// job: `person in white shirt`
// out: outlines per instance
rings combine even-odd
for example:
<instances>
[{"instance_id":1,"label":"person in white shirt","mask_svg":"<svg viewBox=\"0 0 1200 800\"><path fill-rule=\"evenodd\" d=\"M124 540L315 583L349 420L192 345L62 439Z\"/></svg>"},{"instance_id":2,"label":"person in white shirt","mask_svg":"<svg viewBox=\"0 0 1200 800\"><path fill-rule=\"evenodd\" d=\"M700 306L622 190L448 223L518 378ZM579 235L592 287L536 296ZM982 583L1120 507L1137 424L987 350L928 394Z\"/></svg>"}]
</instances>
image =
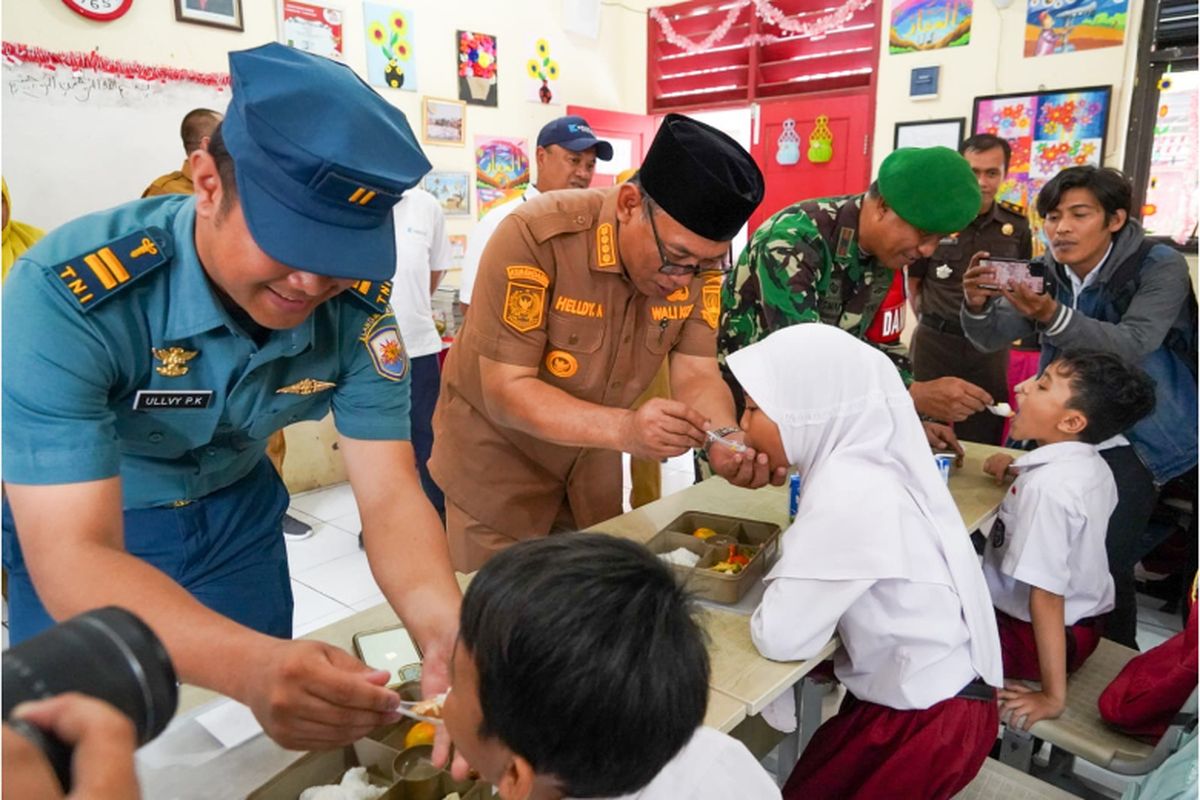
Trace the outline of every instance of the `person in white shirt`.
<instances>
[{"instance_id":1,"label":"person in white shirt","mask_svg":"<svg viewBox=\"0 0 1200 800\"><path fill-rule=\"evenodd\" d=\"M500 222L523 203L543 193L570 188L589 188L595 169L597 160L608 161L613 157L613 146L608 142L597 138L585 119L579 116L564 116L547 123L539 132L535 154L537 169L537 182L528 187L522 196L489 210L479 221L468 235L467 249L463 260L459 292L459 300L465 311L469 306L481 256L488 241Z\"/></svg>"},{"instance_id":2,"label":"person in white shirt","mask_svg":"<svg viewBox=\"0 0 1200 800\"><path fill-rule=\"evenodd\" d=\"M479 571L465 593L451 672L451 686L441 714L456 749L505 800L561 800L576 797L635 800L779 800L780 791L744 745L720 732L702 727L709 690L709 658L691 599L660 560L638 543L602 534L582 533L524 540L495 554Z\"/></svg>"},{"instance_id":3,"label":"person in white shirt","mask_svg":"<svg viewBox=\"0 0 1200 800\"><path fill-rule=\"evenodd\" d=\"M444 498L440 489L430 476L427 467L433 443L432 416L439 395L440 373L438 356L443 345L432 315L431 298L450 264L450 245L445 230L444 213L435 197L421 188L408 189L393 209L396 245L396 270L393 281L391 302L410 361L411 389L410 421L412 440L422 487L436 510L444 518Z\"/></svg>"},{"instance_id":4,"label":"person in white shirt","mask_svg":"<svg viewBox=\"0 0 1200 800\"><path fill-rule=\"evenodd\" d=\"M1083 350L1063 353L1038 376L1016 387L1020 411L1012 421L1012 438L1036 441L1039 448L1017 459L999 452L985 462L984 469L1000 482L1013 473L1017 478L1002 504L984 551L983 571L996 609L1005 676L1009 683L1000 694L1004 713L1027 730L1037 720L1059 717L1065 708L1067 675L1080 667L1097 646L1101 632L1101 616L1114 608L1114 587L1105 550L1105 533L1118 500L1116 482L1097 446L1118 435L1151 412L1155 401L1153 381L1139 368L1128 364L1113 353ZM1033 690L1013 679L1041 681L1041 690Z\"/></svg>"},{"instance_id":5,"label":"person in white shirt","mask_svg":"<svg viewBox=\"0 0 1200 800\"><path fill-rule=\"evenodd\" d=\"M937 468L911 398L889 357L836 327L812 324L788 327L728 356L728 365L747 395L742 427L769 459L769 466L790 465L798 469L802 487L795 521L782 537L780 558L767 574L765 594L751 621L751 638L764 657L781 661L813 658L835 632L843 645L834 658L834 672L848 692L840 711L817 730L783 788L784 798L950 798L975 777L994 741L999 720L995 697L1002 680L999 644L990 598L961 517Z\"/></svg>"}]
</instances>

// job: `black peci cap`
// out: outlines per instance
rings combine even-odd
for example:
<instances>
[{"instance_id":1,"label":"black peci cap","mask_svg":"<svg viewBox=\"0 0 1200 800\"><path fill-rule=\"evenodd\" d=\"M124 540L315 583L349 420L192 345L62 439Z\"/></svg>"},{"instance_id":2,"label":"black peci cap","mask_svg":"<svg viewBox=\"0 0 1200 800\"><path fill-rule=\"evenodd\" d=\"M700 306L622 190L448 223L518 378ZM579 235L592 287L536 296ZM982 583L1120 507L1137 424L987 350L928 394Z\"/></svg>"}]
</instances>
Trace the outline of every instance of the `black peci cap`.
<instances>
[{"instance_id":1,"label":"black peci cap","mask_svg":"<svg viewBox=\"0 0 1200 800\"><path fill-rule=\"evenodd\" d=\"M638 173L642 188L665 212L690 231L712 241L729 241L734 237L760 203L764 192L764 179L753 159L734 139L716 128L686 116L672 113L667 115L652 142Z\"/></svg>"}]
</instances>

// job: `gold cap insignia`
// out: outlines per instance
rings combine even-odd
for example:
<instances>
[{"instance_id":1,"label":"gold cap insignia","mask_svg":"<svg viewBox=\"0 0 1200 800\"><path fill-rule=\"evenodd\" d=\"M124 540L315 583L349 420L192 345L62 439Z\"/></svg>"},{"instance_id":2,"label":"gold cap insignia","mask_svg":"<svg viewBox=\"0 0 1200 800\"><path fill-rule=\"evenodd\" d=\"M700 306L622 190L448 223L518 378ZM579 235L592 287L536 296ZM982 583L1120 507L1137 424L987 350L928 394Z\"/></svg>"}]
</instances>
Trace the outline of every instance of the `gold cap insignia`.
<instances>
[{"instance_id":1,"label":"gold cap insignia","mask_svg":"<svg viewBox=\"0 0 1200 800\"><path fill-rule=\"evenodd\" d=\"M1014 231L1014 226L1010 223L1004 223L1001 229L1003 235L1008 236L1012 235Z\"/></svg>"},{"instance_id":2,"label":"gold cap insignia","mask_svg":"<svg viewBox=\"0 0 1200 800\"><path fill-rule=\"evenodd\" d=\"M309 378L305 378L293 384L277 389L275 394L310 395L336 387L336 383Z\"/></svg>"},{"instance_id":3,"label":"gold cap insignia","mask_svg":"<svg viewBox=\"0 0 1200 800\"><path fill-rule=\"evenodd\" d=\"M152 348L152 355L164 363L155 367L156 371L164 377L179 377L185 375L189 369L185 364L198 355L200 351L191 351L178 347L168 348Z\"/></svg>"}]
</instances>

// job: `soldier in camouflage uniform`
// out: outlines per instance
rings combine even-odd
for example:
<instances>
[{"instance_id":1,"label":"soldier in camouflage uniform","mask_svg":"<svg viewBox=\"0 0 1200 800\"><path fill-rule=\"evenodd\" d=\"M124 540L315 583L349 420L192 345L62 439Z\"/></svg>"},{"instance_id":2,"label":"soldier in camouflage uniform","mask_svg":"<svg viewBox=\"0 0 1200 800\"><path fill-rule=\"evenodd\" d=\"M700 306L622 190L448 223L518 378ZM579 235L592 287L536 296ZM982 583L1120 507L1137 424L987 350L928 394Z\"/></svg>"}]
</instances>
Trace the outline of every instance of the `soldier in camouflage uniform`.
<instances>
[{"instance_id":1,"label":"soldier in camouflage uniform","mask_svg":"<svg viewBox=\"0 0 1200 800\"><path fill-rule=\"evenodd\" d=\"M901 148L884 159L878 178L864 194L803 201L782 209L758 228L723 287L717 358L740 406L742 393L723 362L726 355L763 338L775 330L798 323L819 322L838 326L884 351L896 365L926 423L930 444L943 449L959 449L951 428L936 423L958 421L994 402L990 394L958 377L913 383L907 352L899 338L904 326L904 267L933 253L941 237L965 227L978 213L981 195L969 164L953 150L940 148Z\"/></svg>"}]
</instances>

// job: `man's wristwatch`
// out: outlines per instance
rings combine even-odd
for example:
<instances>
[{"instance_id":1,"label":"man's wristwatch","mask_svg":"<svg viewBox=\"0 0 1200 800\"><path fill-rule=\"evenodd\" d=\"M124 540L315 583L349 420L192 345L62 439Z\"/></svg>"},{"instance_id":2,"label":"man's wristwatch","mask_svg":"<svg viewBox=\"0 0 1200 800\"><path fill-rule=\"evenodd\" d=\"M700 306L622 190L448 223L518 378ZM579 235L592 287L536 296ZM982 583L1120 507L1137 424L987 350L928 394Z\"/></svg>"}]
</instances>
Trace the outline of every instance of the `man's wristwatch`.
<instances>
[{"instance_id":1,"label":"man's wristwatch","mask_svg":"<svg viewBox=\"0 0 1200 800\"><path fill-rule=\"evenodd\" d=\"M706 432L706 440L702 450L707 455L711 446L716 442L725 437L735 433L743 433L742 428L736 426L727 426Z\"/></svg>"}]
</instances>

